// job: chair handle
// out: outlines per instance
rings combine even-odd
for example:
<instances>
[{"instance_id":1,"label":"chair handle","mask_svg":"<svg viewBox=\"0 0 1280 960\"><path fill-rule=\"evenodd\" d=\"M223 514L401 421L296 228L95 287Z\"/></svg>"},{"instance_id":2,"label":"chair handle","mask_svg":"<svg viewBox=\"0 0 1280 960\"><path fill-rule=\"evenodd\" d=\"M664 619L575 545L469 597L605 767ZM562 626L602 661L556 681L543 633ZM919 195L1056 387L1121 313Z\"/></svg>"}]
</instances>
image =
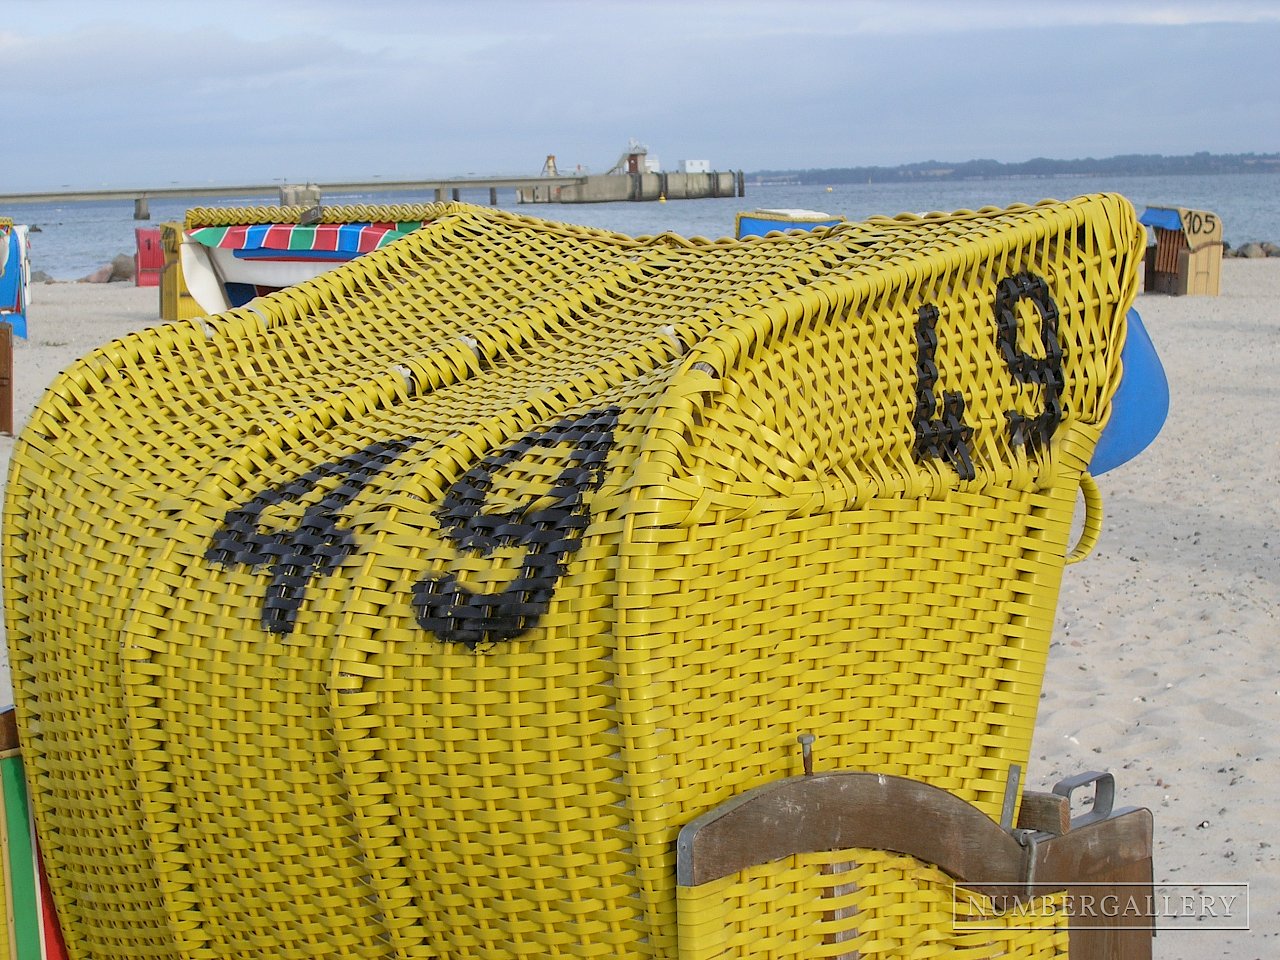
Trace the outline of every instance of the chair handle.
<instances>
[{"instance_id":1,"label":"chair handle","mask_svg":"<svg viewBox=\"0 0 1280 960\"><path fill-rule=\"evenodd\" d=\"M1101 493L1093 476L1086 472L1081 475L1080 488L1084 496L1085 510L1084 524L1079 539L1066 558L1066 564L1073 564L1082 561L1090 555L1097 544L1102 527L1103 515L1103 506Z\"/></svg>"}]
</instances>

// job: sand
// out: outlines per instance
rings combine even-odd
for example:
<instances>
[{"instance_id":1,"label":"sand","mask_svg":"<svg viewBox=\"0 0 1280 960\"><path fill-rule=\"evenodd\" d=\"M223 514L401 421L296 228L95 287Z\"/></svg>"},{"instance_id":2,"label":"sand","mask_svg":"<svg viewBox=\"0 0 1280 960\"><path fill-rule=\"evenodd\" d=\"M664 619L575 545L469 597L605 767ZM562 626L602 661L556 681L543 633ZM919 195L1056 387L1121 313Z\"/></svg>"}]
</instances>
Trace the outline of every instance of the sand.
<instances>
[{"instance_id":1,"label":"sand","mask_svg":"<svg viewBox=\"0 0 1280 960\"><path fill-rule=\"evenodd\" d=\"M1156 939L1157 958L1270 957L1280 952L1280 831L1275 831L1280 751L1280 675L1277 671L1277 602L1280 591L1280 324L1280 260L1226 260L1219 298L1142 295L1137 305L1167 368L1173 400L1170 418L1161 436L1142 457L1099 478L1106 505L1104 534L1093 556L1066 573L1028 780L1031 787L1044 790L1060 777L1094 768L1115 773L1119 804L1148 807L1154 814L1157 883L1230 882L1250 885L1252 931L1229 933L1169 931ZM158 291L126 285L56 284L36 287L30 314L31 338L14 344L14 399L18 429L50 381L76 357L113 338L158 321ZM0 698L8 692L8 661L0 666ZM13 440L0 437L0 459L7 463Z\"/></svg>"}]
</instances>

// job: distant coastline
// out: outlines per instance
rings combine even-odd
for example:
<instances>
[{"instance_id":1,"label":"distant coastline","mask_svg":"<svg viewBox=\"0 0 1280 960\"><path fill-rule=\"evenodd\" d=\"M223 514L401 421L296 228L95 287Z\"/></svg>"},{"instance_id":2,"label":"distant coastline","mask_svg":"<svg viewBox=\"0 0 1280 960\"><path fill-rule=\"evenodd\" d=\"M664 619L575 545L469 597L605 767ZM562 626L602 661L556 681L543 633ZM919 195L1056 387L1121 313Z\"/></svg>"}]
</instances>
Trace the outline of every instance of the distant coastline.
<instances>
[{"instance_id":1,"label":"distant coastline","mask_svg":"<svg viewBox=\"0 0 1280 960\"><path fill-rule=\"evenodd\" d=\"M1090 158L1067 160L1035 158L1022 162L1008 163L987 159L953 162L927 161L895 166L762 170L747 174L747 182L757 185L773 184L824 185L851 183L921 183L947 181L1046 178L1098 176L1155 176L1262 173L1280 173L1280 153L1215 154L1200 152L1192 155L1176 156L1133 154L1100 159Z\"/></svg>"}]
</instances>

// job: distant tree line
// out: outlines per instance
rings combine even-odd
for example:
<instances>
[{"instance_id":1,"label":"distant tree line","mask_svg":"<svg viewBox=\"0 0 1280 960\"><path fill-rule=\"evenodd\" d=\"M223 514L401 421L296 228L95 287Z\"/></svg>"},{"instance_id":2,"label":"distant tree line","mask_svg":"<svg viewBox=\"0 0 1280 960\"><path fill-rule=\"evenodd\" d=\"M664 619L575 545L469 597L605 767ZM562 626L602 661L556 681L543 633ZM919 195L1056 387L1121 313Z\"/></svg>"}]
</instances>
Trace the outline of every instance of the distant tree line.
<instances>
[{"instance_id":1,"label":"distant tree line","mask_svg":"<svg viewBox=\"0 0 1280 960\"><path fill-rule=\"evenodd\" d=\"M1280 153L1260 154L1254 153L1221 155L1200 152L1185 156L1166 156L1158 154L1132 154L1100 159L1090 158L1067 160L1036 158L1016 163L1006 163L989 159L978 159L954 163L927 161L890 167L880 166L794 170L762 170L751 174L759 181L776 181L805 184L892 182L1108 175L1113 176L1252 173L1280 173Z\"/></svg>"}]
</instances>

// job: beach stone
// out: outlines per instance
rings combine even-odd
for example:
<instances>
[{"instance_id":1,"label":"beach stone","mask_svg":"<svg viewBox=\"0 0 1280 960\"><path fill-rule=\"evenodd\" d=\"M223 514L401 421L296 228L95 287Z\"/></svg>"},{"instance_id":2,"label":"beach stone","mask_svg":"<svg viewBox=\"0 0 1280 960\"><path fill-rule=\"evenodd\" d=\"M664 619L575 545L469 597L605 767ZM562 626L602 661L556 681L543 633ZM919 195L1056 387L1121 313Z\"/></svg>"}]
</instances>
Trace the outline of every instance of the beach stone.
<instances>
[{"instance_id":1,"label":"beach stone","mask_svg":"<svg viewBox=\"0 0 1280 960\"><path fill-rule=\"evenodd\" d=\"M1238 251L1238 256L1248 258L1263 258L1267 256L1261 243L1251 242L1241 246Z\"/></svg>"},{"instance_id":2,"label":"beach stone","mask_svg":"<svg viewBox=\"0 0 1280 960\"><path fill-rule=\"evenodd\" d=\"M80 279L80 282L87 283L106 283L110 282L113 269L112 265L109 264L102 267L90 274Z\"/></svg>"},{"instance_id":3,"label":"beach stone","mask_svg":"<svg viewBox=\"0 0 1280 960\"><path fill-rule=\"evenodd\" d=\"M34 283L51 283L55 282L54 278L42 270L37 270L31 273L30 280Z\"/></svg>"},{"instance_id":4,"label":"beach stone","mask_svg":"<svg viewBox=\"0 0 1280 960\"><path fill-rule=\"evenodd\" d=\"M132 281L135 276L135 265L134 258L126 254L121 253L114 257L111 266L110 281Z\"/></svg>"},{"instance_id":5,"label":"beach stone","mask_svg":"<svg viewBox=\"0 0 1280 960\"><path fill-rule=\"evenodd\" d=\"M1263 250L1268 257L1276 257L1280 256L1280 245L1270 242L1263 242L1261 246Z\"/></svg>"}]
</instances>

